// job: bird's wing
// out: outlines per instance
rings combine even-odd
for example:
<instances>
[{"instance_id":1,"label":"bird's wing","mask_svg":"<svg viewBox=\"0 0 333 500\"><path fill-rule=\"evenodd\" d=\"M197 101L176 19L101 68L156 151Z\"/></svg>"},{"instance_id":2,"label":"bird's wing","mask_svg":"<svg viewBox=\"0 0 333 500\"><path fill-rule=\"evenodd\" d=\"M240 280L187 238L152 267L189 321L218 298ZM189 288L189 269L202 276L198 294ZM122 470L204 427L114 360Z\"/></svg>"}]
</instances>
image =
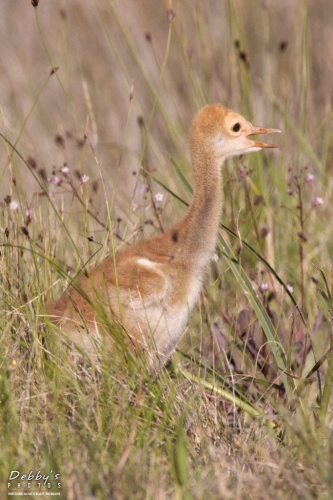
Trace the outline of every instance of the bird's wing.
<instances>
[{"instance_id":1,"label":"bird's wing","mask_svg":"<svg viewBox=\"0 0 333 500\"><path fill-rule=\"evenodd\" d=\"M158 304L162 304L167 295L170 283L170 279L163 269L164 265L142 257L131 257L117 262L114 281L118 286L115 287L115 291L119 296L120 303L124 306L128 306L134 309L138 309L147 308Z\"/></svg>"}]
</instances>

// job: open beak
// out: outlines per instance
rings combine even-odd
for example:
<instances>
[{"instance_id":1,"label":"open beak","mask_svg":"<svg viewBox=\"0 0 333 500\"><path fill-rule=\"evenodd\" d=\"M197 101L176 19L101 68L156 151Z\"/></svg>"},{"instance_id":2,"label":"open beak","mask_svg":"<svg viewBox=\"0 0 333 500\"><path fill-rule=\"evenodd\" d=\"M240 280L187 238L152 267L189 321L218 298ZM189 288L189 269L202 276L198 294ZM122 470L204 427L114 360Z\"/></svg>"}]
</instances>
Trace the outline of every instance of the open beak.
<instances>
[{"instance_id":1,"label":"open beak","mask_svg":"<svg viewBox=\"0 0 333 500\"><path fill-rule=\"evenodd\" d=\"M252 124L252 131L247 135L250 136L260 134L281 133L280 129L268 128L253 126ZM258 141L253 141L253 145L254 147L265 148L274 148L278 147L277 145L273 144L266 143Z\"/></svg>"}]
</instances>

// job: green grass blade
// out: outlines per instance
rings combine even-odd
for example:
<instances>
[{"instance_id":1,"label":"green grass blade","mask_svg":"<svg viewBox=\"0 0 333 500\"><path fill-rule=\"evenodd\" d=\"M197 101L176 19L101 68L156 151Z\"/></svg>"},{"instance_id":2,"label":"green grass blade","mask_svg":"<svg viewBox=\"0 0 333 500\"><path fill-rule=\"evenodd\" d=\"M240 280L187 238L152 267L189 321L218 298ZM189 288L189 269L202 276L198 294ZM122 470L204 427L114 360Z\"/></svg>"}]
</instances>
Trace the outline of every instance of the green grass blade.
<instances>
[{"instance_id":1,"label":"green grass blade","mask_svg":"<svg viewBox=\"0 0 333 500\"><path fill-rule=\"evenodd\" d=\"M290 389L294 387L293 379L289 378L284 372L286 371L286 358L275 329L251 282L235 257L231 249L220 234L218 244L224 254L228 259L230 268L248 300L252 306L256 314L273 355L276 366L281 372L281 379L284 384L287 394L290 393Z\"/></svg>"},{"instance_id":2,"label":"green grass blade","mask_svg":"<svg viewBox=\"0 0 333 500\"><path fill-rule=\"evenodd\" d=\"M192 195L193 193L193 189L181 170L180 168L174 159L171 158L171 162L178 176L183 184L186 188L188 192Z\"/></svg>"},{"instance_id":3,"label":"green grass blade","mask_svg":"<svg viewBox=\"0 0 333 500\"><path fill-rule=\"evenodd\" d=\"M304 325L306 326L306 321L295 299L290 291L287 286L274 269L264 257L258 252L248 243L244 239L240 239L239 235L234 232L233 230L221 223L220 226L222 228L230 235L240 241L243 247L244 247L257 257L260 262L272 273L275 278L281 285L291 300L293 304L297 310Z\"/></svg>"},{"instance_id":4,"label":"green grass blade","mask_svg":"<svg viewBox=\"0 0 333 500\"><path fill-rule=\"evenodd\" d=\"M264 425L273 430L277 430L277 424L273 421L266 419L264 414L252 405L246 402L232 393L206 380L196 376L186 370L182 368L178 371L186 378L201 385L205 388L217 394L226 400L234 404L238 408L243 411L244 411L254 419L260 419Z\"/></svg>"}]
</instances>

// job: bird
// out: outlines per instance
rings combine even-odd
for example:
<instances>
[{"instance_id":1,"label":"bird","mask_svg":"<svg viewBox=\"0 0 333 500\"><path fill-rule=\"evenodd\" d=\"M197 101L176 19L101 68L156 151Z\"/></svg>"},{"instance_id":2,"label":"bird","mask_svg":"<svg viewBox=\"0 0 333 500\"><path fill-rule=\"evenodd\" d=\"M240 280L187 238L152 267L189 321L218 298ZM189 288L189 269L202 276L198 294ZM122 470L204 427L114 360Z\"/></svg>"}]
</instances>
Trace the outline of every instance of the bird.
<instances>
[{"instance_id":1,"label":"bird","mask_svg":"<svg viewBox=\"0 0 333 500\"><path fill-rule=\"evenodd\" d=\"M66 334L71 345L75 345L89 356L94 357L103 344L103 338L111 346L127 349L134 358L142 354L148 366L158 369L168 361L183 335L188 317L201 292L210 260L216 246L223 205L222 172L223 163L227 158L259 151L264 148L276 148L276 145L254 140L251 135L277 133L279 129L254 126L240 114L219 104L207 104L198 111L192 122L189 141L191 161L194 174L195 187L192 201L182 218L166 232L153 238L137 242L118 252L114 252L93 269L81 273L60 297L47 304L47 315L50 323Z\"/></svg>"}]
</instances>

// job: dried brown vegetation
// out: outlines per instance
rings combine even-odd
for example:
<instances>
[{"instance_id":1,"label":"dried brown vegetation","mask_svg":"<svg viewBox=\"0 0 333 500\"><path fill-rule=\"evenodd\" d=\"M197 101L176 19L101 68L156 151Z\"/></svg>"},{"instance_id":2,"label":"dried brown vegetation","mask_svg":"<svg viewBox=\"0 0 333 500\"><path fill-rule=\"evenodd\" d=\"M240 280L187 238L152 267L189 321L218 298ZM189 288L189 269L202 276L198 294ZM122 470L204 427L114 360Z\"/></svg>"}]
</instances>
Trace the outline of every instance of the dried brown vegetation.
<instances>
[{"instance_id":1,"label":"dried brown vegetation","mask_svg":"<svg viewBox=\"0 0 333 500\"><path fill-rule=\"evenodd\" d=\"M332 38L333 8L330 0L232 1L173 1L161 2L121 0L41 2L2 5L0 24L0 131L1 331L0 372L1 472L0 497L6 496L9 471L60 471L64 499L201 499L311 499L332 497L332 356L331 228L332 196ZM60 335L51 335L41 327L44 301L62 292L78 270L92 266L127 243L161 233L183 214L191 195L187 140L190 121L200 105L218 101L263 124L272 124L282 130L279 152L269 159L262 155L228 163L224 186L225 202L222 235L206 286L180 349L190 357L179 354L157 380L151 380L140 362L134 374L123 360L103 356L101 372L96 372L86 359L69 355Z\"/></svg>"}]
</instances>

